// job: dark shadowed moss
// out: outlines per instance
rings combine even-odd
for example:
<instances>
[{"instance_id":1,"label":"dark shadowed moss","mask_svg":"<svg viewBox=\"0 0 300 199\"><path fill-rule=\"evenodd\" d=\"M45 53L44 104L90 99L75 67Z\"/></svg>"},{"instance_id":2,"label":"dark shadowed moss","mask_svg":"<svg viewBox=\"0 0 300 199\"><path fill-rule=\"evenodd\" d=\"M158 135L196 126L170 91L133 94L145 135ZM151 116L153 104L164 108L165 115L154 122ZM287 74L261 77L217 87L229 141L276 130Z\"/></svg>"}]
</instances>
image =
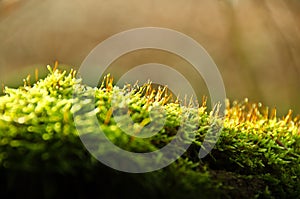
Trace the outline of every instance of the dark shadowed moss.
<instances>
[{"instance_id":1,"label":"dark shadowed moss","mask_svg":"<svg viewBox=\"0 0 300 199\"><path fill-rule=\"evenodd\" d=\"M74 119L82 122L88 129L89 125L88 112L83 118L73 113L85 109L86 104L73 96L74 87L83 92L93 89L81 84L72 69L70 73L64 71L54 70L49 67L49 75L31 86L27 80L23 86L17 89L5 88L5 95L0 97L0 192L9 197L58 198L70 196L74 198L86 198L94 196L101 198L217 198L299 198L300 192L300 183L298 177L300 173L300 149L299 120L289 112L285 118L276 118L276 110L270 111L258 103L251 104L246 100L241 103L235 102L227 104L225 120L221 135L215 147L205 159L198 159L198 153L204 138L214 118L206 109L205 100L200 107L188 112L198 116L193 122L198 127L192 131L196 137L187 151L177 160L166 168L153 172L142 174L130 174L117 171L103 165L87 152L80 139L74 123ZM186 115L184 111L187 107L181 106L169 96L165 89L154 90L149 83L141 87L135 86L126 86L122 89L113 86L112 79L107 76L100 88L95 89L95 107L94 111L101 127L108 138L116 145L129 151L142 152L155 151L169 143L174 137L181 124L180 119ZM149 111L158 104L163 107L166 113L166 120L162 129L154 136L144 139L125 134L117 124L112 114L111 101L113 93L117 95L120 102L127 100L130 116L135 123L145 126L149 123ZM188 140L190 136L186 135L183 140ZM136 133L141 133L140 129L136 128ZM160 118L155 114L152 118Z\"/></svg>"}]
</instances>

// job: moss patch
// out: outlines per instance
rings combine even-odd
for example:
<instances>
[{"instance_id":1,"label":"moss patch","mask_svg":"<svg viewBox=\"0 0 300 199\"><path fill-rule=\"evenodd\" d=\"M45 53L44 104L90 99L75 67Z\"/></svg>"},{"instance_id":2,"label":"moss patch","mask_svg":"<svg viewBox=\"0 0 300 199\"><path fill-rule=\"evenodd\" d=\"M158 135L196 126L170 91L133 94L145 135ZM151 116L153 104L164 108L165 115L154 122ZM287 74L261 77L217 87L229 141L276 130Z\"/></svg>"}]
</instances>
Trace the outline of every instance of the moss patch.
<instances>
[{"instance_id":1,"label":"moss patch","mask_svg":"<svg viewBox=\"0 0 300 199\"><path fill-rule=\"evenodd\" d=\"M149 83L141 87L135 86L115 87L109 75L104 79L100 88L95 89L81 84L81 80L75 76L76 72L71 69L70 73L49 67L49 75L45 78L32 85L26 79L24 86L17 89L5 88L5 95L0 97L0 157L1 193L8 196L26 196L36 198L47 198L71 196L78 198L85 198L95 194L104 197L116 198L120 197L155 198L159 197L176 198L298 198L300 194L300 183L298 177L300 173L300 150L299 117L292 117L291 110L284 118L277 118L275 109L271 110L258 103L238 102L227 103L225 120L221 135L214 149L203 159L198 159L198 153L210 125L217 119L207 109L204 100L198 109L182 106L171 98L164 89L153 89ZM107 137L116 145L128 151L143 152L148 152L157 150L169 143L175 136L181 124L181 120L184 116L197 127L191 130L195 138L186 152L176 161L167 167L158 171L142 174L129 174L113 170L103 165L92 156L85 148L80 139L74 123L74 118L86 126L87 132L94 132L89 123L91 113L83 111L81 115L75 113L86 109L89 104L73 96L74 87L82 92L94 91L95 101L93 112ZM158 105L164 107L166 119L163 127L158 134L149 138L139 138L124 133L113 117L111 106L112 95L116 95L119 105L126 102L130 116L135 123L145 127L150 121L149 111ZM141 133L141 129L134 124L131 128L135 133ZM189 134L183 134L182 141L189 141ZM158 121L161 116L158 114L150 116ZM102 153L108 153L101 146L97 146Z\"/></svg>"}]
</instances>

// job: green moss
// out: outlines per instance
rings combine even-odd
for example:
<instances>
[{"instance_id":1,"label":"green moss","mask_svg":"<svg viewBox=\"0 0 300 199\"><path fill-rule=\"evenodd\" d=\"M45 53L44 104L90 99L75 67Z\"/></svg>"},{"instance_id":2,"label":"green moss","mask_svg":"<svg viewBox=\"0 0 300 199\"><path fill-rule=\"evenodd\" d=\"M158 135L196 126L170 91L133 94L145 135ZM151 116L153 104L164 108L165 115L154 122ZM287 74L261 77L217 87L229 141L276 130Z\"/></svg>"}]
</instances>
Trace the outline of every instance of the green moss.
<instances>
[{"instance_id":1,"label":"green moss","mask_svg":"<svg viewBox=\"0 0 300 199\"><path fill-rule=\"evenodd\" d=\"M5 95L0 97L0 165L2 189L3 193L16 196L27 194L33 197L51 198L65 195L75 195L80 198L84 198L88 195L96 194L107 197L129 196L155 198L159 197L174 198L197 198L201 196L205 198L297 198L300 194L300 183L297 177L300 176L300 150L299 121L297 117L293 119L291 111L283 118L276 117L276 110L268 111L268 108L256 103L252 104L247 101L228 103L224 123L220 138L215 147L205 159L199 160L198 153L209 127L216 118L208 112L204 101L198 109L181 106L169 96L165 90L154 90L149 83L141 87L133 86L126 86L122 89L113 86L112 79L108 76L104 79L101 87L96 89L81 84L81 80L75 77L76 72L72 70L68 73L66 71L54 70L49 66L49 75L31 86L27 79L24 85L17 89L5 88ZM197 128L192 131L196 138L183 156L169 166L159 171L143 174L127 174L113 170L104 166L96 160L87 152L80 139L74 123L74 118L86 126L88 133L93 131L89 122L90 112L84 112L80 115L75 113L86 109L88 103L73 97L74 87L82 92L95 91L95 104L93 112L97 117L103 131L112 142L122 148L130 151L143 152L155 151L169 143L177 133L182 117L187 117ZM118 126L112 114L111 103L112 95L117 96L118 104L127 103L129 107L130 116L135 123L145 126L150 122L149 110L154 109L158 103L164 108L166 115L166 120L162 129L154 136L144 139L125 134L121 129L128 128L136 133L141 133L141 129L137 126ZM39 190L33 194L25 186L32 186ZM162 117L158 114L150 116L158 120ZM182 139L189 140L189 135L185 135ZM16 188L21 191L15 193Z\"/></svg>"}]
</instances>

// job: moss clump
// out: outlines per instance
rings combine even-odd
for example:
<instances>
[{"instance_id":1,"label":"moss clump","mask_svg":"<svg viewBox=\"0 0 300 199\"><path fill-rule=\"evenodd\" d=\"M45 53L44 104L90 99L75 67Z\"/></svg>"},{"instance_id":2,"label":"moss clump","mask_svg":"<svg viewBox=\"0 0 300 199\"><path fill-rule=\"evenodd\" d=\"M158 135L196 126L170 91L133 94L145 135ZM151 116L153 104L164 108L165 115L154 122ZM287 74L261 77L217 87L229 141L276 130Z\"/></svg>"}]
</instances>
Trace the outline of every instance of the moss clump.
<instances>
[{"instance_id":1,"label":"moss clump","mask_svg":"<svg viewBox=\"0 0 300 199\"><path fill-rule=\"evenodd\" d=\"M198 156L198 152L210 126L215 119L206 109L205 100L198 109L182 106L172 100L165 90L151 88L151 84L147 84L141 87L133 86L126 86L122 89L113 86L112 79L107 76L100 88L95 89L81 84L80 79L76 78L73 69L69 74L65 71L54 70L49 67L50 75L31 86L27 80L19 89L5 88L5 95L0 97L0 166L1 192L10 196L28 196L36 198L47 198L71 196L78 198L85 198L96 194L100 197L134 197L155 198L159 197L172 198L235 198L239 197L256 198L297 198L300 194L300 182L296 176L300 176L300 147L299 124L298 118L293 118L290 111L285 118L277 118L274 110L269 112L267 108L258 104L246 102L227 104L226 115L220 138L215 147L208 156L200 160ZM74 123L74 119L79 121L89 132L93 132L89 123L90 112L86 111L76 114L80 111L85 110L89 104L73 96L74 87L82 93L94 92L95 102L92 113L96 115L101 128L108 138L116 145L129 151L140 152L148 152L157 150L169 143L176 135L182 118L190 118L184 122L192 124L197 128L191 130L195 138L186 152L177 160L166 168L154 172L142 174L129 174L116 171L101 164L86 150L80 139ZM147 126L150 121L150 110L154 109L159 104L165 111L165 123L156 135L149 138L137 138L133 136L142 132L138 125ZM119 125L112 114L111 103L113 94L117 99L118 104L128 104L128 109L119 109L118 116L129 112L134 123L131 127ZM122 128L130 128L134 135L124 134ZM190 141L190 134L183 134L182 141ZM151 119L158 120L162 117L158 114L153 114ZM99 146L101 153L108 152Z\"/></svg>"}]
</instances>

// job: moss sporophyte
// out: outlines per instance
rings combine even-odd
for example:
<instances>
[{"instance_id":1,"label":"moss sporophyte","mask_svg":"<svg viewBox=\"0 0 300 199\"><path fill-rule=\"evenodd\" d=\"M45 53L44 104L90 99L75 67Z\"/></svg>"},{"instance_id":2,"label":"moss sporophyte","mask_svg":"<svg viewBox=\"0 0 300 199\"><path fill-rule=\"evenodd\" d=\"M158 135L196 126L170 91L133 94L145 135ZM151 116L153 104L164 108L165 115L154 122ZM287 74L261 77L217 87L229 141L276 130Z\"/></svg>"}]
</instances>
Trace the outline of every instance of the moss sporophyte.
<instances>
[{"instance_id":1,"label":"moss sporophyte","mask_svg":"<svg viewBox=\"0 0 300 199\"><path fill-rule=\"evenodd\" d=\"M99 88L93 88L81 84L81 79L76 77L76 71L72 70L68 73L55 68L48 67L49 73L47 77L31 85L30 78L24 79L24 85L16 89L5 87L4 95L0 97L0 164L1 172L55 173L76 176L84 175L79 170L86 170L83 179L92 179L94 171L99 169L99 163L83 146L74 123L74 119L83 122L88 132L92 132L95 125L90 124L89 115L96 115L100 127L111 142L122 149L141 153L155 151L170 143L176 134L181 124L181 118L186 107L181 105L165 88L155 89L149 82L142 86L132 85L125 85L123 89L114 86L112 78L107 74ZM247 99L241 102L227 100L227 104L223 126L220 136L214 148L206 158L199 159L198 152L210 126L215 118L206 108L206 100L204 100L197 110L189 111L189 114L197 114L196 128L193 129L194 137L190 146L179 159L166 168L147 174L143 182L145 190L155 190L164 193L164 189L156 185L168 181L179 190L184 192L186 196L198 193L200 185L203 196L226 198L236 197L265 198L298 198L300 194L300 146L299 117L293 117L291 110L284 118L277 118L275 109L271 110L259 103L250 103ZM151 121L160 118L159 114L150 116L150 111L158 105L164 109L165 119L163 124L158 133L153 136L145 138L135 136L142 132L142 127L149 125ZM111 106L113 95L117 96L118 104L126 104L128 109L119 110L118 115L129 114L133 122L131 128L132 134L123 133L124 128L130 128L117 123ZM90 103L88 99L84 100L75 99L73 93L75 87L84 91L93 90L95 95L94 110L74 117L74 113L83 109ZM100 150L105 151L99 144L94 146ZM183 140L188 140L190 135L183 135ZM7 181L17 179L4 176ZM181 196L174 191L174 196ZM249 189L249 184L253 183Z\"/></svg>"}]
</instances>

